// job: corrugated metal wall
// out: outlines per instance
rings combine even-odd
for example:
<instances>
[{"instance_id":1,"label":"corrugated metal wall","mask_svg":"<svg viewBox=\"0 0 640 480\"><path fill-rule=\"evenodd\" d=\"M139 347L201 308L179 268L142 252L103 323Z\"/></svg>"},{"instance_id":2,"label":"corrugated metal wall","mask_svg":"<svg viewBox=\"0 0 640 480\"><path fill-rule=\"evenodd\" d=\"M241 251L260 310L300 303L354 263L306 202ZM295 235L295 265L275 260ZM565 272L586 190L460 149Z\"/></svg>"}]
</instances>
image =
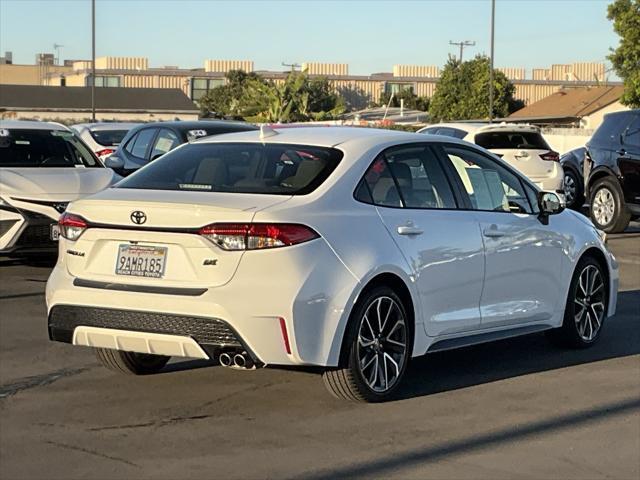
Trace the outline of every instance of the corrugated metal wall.
<instances>
[{"instance_id":1,"label":"corrugated metal wall","mask_svg":"<svg viewBox=\"0 0 640 480\"><path fill-rule=\"evenodd\" d=\"M100 57L96 59L96 69L117 70L148 70L148 59L144 57Z\"/></svg>"},{"instance_id":2,"label":"corrugated metal wall","mask_svg":"<svg viewBox=\"0 0 640 480\"><path fill-rule=\"evenodd\" d=\"M245 60L217 60L206 60L204 64L205 72L220 72L225 73L231 70L242 70L246 72L251 72L254 70L254 66L253 61Z\"/></svg>"},{"instance_id":3,"label":"corrugated metal wall","mask_svg":"<svg viewBox=\"0 0 640 480\"><path fill-rule=\"evenodd\" d=\"M308 74L313 75L342 75L340 76L348 75L348 64L344 63L331 63L309 62L304 62L301 67L303 71L306 70Z\"/></svg>"},{"instance_id":4,"label":"corrugated metal wall","mask_svg":"<svg viewBox=\"0 0 640 480\"><path fill-rule=\"evenodd\" d=\"M393 65L393 77L429 77L433 78L439 76L439 67L432 65L399 65Z\"/></svg>"}]
</instances>

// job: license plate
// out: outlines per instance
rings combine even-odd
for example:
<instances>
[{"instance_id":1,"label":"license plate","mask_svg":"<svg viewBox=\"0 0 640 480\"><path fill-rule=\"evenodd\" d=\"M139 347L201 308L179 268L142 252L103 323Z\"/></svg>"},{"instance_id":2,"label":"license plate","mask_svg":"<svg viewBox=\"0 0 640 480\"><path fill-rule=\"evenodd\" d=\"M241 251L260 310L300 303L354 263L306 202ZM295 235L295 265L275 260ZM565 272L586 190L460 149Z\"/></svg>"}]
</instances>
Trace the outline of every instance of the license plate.
<instances>
[{"instance_id":1,"label":"license plate","mask_svg":"<svg viewBox=\"0 0 640 480\"><path fill-rule=\"evenodd\" d=\"M51 224L50 227L50 239L53 241L58 241L59 239L60 233L60 229L58 224Z\"/></svg>"},{"instance_id":2,"label":"license plate","mask_svg":"<svg viewBox=\"0 0 640 480\"><path fill-rule=\"evenodd\" d=\"M162 278L164 274L167 250L166 247L145 246L124 244L119 246L115 274L151 278Z\"/></svg>"}]
</instances>

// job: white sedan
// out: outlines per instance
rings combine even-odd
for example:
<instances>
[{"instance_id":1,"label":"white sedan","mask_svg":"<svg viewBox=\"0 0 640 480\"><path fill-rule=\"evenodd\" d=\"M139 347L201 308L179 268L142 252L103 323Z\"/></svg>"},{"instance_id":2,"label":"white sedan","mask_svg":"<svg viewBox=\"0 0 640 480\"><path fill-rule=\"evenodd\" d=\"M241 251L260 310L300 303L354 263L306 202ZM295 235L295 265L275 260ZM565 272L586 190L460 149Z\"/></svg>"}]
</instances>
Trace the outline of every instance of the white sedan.
<instances>
[{"instance_id":1,"label":"white sedan","mask_svg":"<svg viewBox=\"0 0 640 480\"><path fill-rule=\"evenodd\" d=\"M103 365L121 372L138 374L159 371L172 356L216 359L224 366L246 369L269 365L322 367L325 384L334 395L350 400L381 401L395 394L412 356L540 331L572 347L588 347L599 339L605 319L615 312L618 277L617 263L605 244L605 238L586 218L563 208L554 192L542 192L509 165L469 143L443 137L363 128L301 128L276 130L267 127L257 131L211 137L177 148L109 189L71 204L60 221L61 237L59 258L46 287L50 339L95 348Z\"/></svg>"},{"instance_id":2,"label":"white sedan","mask_svg":"<svg viewBox=\"0 0 640 480\"><path fill-rule=\"evenodd\" d=\"M76 135L63 125L53 123L24 121L1 121L0 122L0 256L21 256L25 254L57 252L58 227L57 221L69 202L82 196L95 193L111 185L120 178L110 169L105 168Z\"/></svg>"}]
</instances>

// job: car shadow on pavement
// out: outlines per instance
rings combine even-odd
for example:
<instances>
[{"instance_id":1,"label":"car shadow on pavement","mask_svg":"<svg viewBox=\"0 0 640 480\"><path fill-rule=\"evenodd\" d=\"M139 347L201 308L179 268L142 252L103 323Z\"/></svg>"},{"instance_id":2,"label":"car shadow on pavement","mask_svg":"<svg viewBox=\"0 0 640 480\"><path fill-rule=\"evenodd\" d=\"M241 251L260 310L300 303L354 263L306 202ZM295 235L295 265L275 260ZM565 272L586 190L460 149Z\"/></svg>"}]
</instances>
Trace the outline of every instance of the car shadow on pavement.
<instances>
[{"instance_id":1,"label":"car shadow on pavement","mask_svg":"<svg viewBox=\"0 0 640 480\"><path fill-rule=\"evenodd\" d=\"M617 314L606 322L602 335L597 344L590 348L581 350L565 349L552 345L543 334L536 334L443 352L435 353L414 359L411 364L396 398L405 399L464 388L514 377L625 356L640 354L640 290L619 292Z\"/></svg>"},{"instance_id":2,"label":"car shadow on pavement","mask_svg":"<svg viewBox=\"0 0 640 480\"><path fill-rule=\"evenodd\" d=\"M575 426L586 425L601 421L606 418L627 414L640 409L640 399L634 398L606 404L568 414L555 416L534 422L529 422L509 428L472 436L458 440L439 444L431 447L418 448L401 453L395 453L391 456L380 457L373 461L325 470L292 478L303 478L307 480L331 480L337 478L384 478L391 475L402 478L399 472L417 467L422 464L440 461L452 456L493 448L498 448L502 445L515 443L530 437L561 431Z\"/></svg>"}]
</instances>

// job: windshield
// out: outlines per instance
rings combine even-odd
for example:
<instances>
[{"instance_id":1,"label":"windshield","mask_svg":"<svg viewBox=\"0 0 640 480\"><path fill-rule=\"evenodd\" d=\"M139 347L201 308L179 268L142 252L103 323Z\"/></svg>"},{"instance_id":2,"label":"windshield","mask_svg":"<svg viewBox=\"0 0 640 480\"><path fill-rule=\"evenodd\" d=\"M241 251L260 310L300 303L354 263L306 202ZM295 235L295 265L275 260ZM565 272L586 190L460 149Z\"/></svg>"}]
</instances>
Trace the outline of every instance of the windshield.
<instances>
[{"instance_id":1,"label":"windshield","mask_svg":"<svg viewBox=\"0 0 640 480\"><path fill-rule=\"evenodd\" d=\"M493 131L476 134L475 138L475 143L480 146L489 150L494 149L523 149L550 150L549 146L541 134L537 132L527 131Z\"/></svg>"},{"instance_id":2,"label":"windshield","mask_svg":"<svg viewBox=\"0 0 640 480\"><path fill-rule=\"evenodd\" d=\"M90 133L93 139L99 144L103 146L116 146L120 144L125 136L129 130L90 130Z\"/></svg>"},{"instance_id":3,"label":"windshield","mask_svg":"<svg viewBox=\"0 0 640 480\"><path fill-rule=\"evenodd\" d=\"M292 195L309 193L319 186L335 168L343 154L337 149L300 145L241 143L213 143L211 144L187 144L168 153L118 184L118 188L204 191L264 194L275 194Z\"/></svg>"},{"instance_id":4,"label":"windshield","mask_svg":"<svg viewBox=\"0 0 640 480\"><path fill-rule=\"evenodd\" d=\"M85 145L71 132L64 130L54 130L0 129L0 167L16 167L20 168L53 167L61 168L68 167L102 167Z\"/></svg>"}]
</instances>

